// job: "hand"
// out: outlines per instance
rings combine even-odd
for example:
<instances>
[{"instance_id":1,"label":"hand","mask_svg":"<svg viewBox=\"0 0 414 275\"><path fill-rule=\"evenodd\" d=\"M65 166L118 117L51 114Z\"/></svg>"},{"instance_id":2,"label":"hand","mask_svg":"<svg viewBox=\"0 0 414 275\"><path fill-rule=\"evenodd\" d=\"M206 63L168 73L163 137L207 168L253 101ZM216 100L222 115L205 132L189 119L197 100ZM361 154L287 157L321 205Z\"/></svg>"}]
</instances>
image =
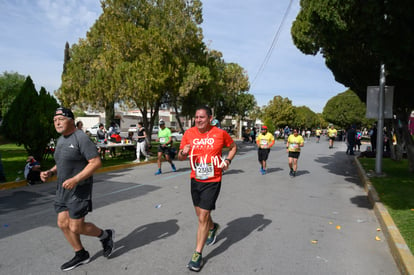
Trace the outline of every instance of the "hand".
<instances>
[{"instance_id":1,"label":"hand","mask_svg":"<svg viewBox=\"0 0 414 275\"><path fill-rule=\"evenodd\" d=\"M53 176L55 174L52 171L48 170L46 171L42 171L40 174L40 178L42 182L46 182L47 181L49 177Z\"/></svg>"},{"instance_id":2,"label":"hand","mask_svg":"<svg viewBox=\"0 0 414 275\"><path fill-rule=\"evenodd\" d=\"M77 184L77 182L72 178L69 179L63 182L62 187L65 189L73 189Z\"/></svg>"},{"instance_id":3,"label":"hand","mask_svg":"<svg viewBox=\"0 0 414 275\"><path fill-rule=\"evenodd\" d=\"M182 154L188 155L191 149L191 145L189 144L187 144L187 146L186 144L182 150Z\"/></svg>"}]
</instances>

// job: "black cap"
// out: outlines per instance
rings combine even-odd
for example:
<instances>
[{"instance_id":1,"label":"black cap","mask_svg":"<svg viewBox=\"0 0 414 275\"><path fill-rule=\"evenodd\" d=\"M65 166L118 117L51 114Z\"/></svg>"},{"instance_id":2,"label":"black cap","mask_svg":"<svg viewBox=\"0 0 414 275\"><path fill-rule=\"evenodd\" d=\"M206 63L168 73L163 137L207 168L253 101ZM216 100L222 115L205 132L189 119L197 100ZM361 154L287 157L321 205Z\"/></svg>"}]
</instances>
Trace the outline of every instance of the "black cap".
<instances>
[{"instance_id":1,"label":"black cap","mask_svg":"<svg viewBox=\"0 0 414 275\"><path fill-rule=\"evenodd\" d=\"M56 109L54 116L60 115L70 118L74 120L74 116L73 112L69 109L61 107L58 107L60 108Z\"/></svg>"}]
</instances>

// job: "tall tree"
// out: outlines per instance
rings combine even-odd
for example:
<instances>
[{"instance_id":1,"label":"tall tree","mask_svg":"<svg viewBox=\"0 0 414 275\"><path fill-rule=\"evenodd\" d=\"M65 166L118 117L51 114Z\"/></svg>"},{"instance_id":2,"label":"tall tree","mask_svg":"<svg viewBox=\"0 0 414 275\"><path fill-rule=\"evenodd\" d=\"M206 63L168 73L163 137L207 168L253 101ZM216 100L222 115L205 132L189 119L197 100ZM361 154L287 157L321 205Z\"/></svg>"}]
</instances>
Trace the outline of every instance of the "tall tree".
<instances>
[{"instance_id":1,"label":"tall tree","mask_svg":"<svg viewBox=\"0 0 414 275\"><path fill-rule=\"evenodd\" d=\"M10 106L20 91L25 81L25 76L15 73L7 72L7 71L0 75L0 120L7 112Z\"/></svg>"},{"instance_id":2,"label":"tall tree","mask_svg":"<svg viewBox=\"0 0 414 275\"><path fill-rule=\"evenodd\" d=\"M316 127L319 125L318 117L317 116L311 109L305 106L301 106L297 107L294 107L295 117L294 115L293 125L300 128L300 129L304 129Z\"/></svg>"},{"instance_id":3,"label":"tall tree","mask_svg":"<svg viewBox=\"0 0 414 275\"><path fill-rule=\"evenodd\" d=\"M412 26L414 25L414 2L410 0L391 0L383 1L369 0L365 1L351 0L346 1L328 0L301 0L301 9L292 27L291 33L296 47L306 54L313 54L322 53L326 60L326 64L332 71L336 80L353 90L365 103L366 99L366 86L379 84L379 70L381 63L385 64L387 85L395 86L394 101L394 111L402 127L403 133L398 137L406 144L409 157L410 169L414 172L414 142L408 136L407 122L409 114L414 107L414 100L407 100L411 95L411 90L414 84L414 69L412 45L414 44L414 34Z\"/></svg>"},{"instance_id":4,"label":"tall tree","mask_svg":"<svg viewBox=\"0 0 414 275\"><path fill-rule=\"evenodd\" d=\"M353 91L348 90L331 98L326 104L323 110L323 116L325 120L346 129L352 124L361 125L359 126L365 125L366 126L370 124L372 125L373 121L365 118L366 110L366 106Z\"/></svg>"},{"instance_id":5,"label":"tall tree","mask_svg":"<svg viewBox=\"0 0 414 275\"><path fill-rule=\"evenodd\" d=\"M15 141L17 145L23 145L29 155L33 155L37 159L41 160L45 152L45 148L52 138L56 138L58 133L54 130L53 119L53 114L58 105L54 97L47 93L43 86L38 94L35 88L32 79L28 76L19 93L11 105L9 110L5 116L1 128L1 132L9 139Z\"/></svg>"},{"instance_id":6,"label":"tall tree","mask_svg":"<svg viewBox=\"0 0 414 275\"><path fill-rule=\"evenodd\" d=\"M287 98L284 98L280 96L276 96L270 101L269 101L268 105L264 106L262 113L263 113L262 120L265 121L270 120L276 127L281 128L287 126L285 125L293 126L292 124L295 116L294 112L294 108L292 104L292 101Z\"/></svg>"}]
</instances>

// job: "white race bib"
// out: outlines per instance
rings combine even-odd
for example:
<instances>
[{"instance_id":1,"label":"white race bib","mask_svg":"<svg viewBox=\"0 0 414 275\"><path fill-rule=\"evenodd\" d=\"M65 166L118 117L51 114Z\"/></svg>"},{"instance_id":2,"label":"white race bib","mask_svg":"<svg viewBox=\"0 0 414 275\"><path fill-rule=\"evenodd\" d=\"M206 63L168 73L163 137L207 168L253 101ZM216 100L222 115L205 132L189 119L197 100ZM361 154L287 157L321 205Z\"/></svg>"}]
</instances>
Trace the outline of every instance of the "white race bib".
<instances>
[{"instance_id":1,"label":"white race bib","mask_svg":"<svg viewBox=\"0 0 414 275\"><path fill-rule=\"evenodd\" d=\"M262 139L261 138L260 143L262 147L267 147L268 145L268 140L266 139Z\"/></svg>"},{"instance_id":2,"label":"white race bib","mask_svg":"<svg viewBox=\"0 0 414 275\"><path fill-rule=\"evenodd\" d=\"M214 166L210 163L208 164L201 164L197 165L195 172L196 172L196 178L202 180L206 180L206 179L214 177Z\"/></svg>"},{"instance_id":3,"label":"white race bib","mask_svg":"<svg viewBox=\"0 0 414 275\"><path fill-rule=\"evenodd\" d=\"M165 137L161 137L160 139L160 143L163 144L166 142L166 138Z\"/></svg>"}]
</instances>

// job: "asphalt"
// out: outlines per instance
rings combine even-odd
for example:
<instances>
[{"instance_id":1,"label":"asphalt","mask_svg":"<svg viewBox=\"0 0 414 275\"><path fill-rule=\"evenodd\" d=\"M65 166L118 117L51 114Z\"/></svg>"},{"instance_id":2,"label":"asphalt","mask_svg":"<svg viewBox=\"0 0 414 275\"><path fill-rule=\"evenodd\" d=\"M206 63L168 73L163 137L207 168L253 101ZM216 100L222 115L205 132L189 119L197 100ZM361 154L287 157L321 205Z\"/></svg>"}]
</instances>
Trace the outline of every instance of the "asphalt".
<instances>
[{"instance_id":1,"label":"asphalt","mask_svg":"<svg viewBox=\"0 0 414 275\"><path fill-rule=\"evenodd\" d=\"M288 176L287 159L283 144L278 140L270 154L267 175L259 175L255 146L238 142L240 149L229 170L224 174L222 190L213 217L221 226L216 245L204 249L205 265L200 273L213 274L414 274L413 257L385 208L378 199L375 190L355 157L345 155L345 144L338 141L330 151L325 140L318 144L311 140L306 143L299 160L299 169L295 179ZM163 174L155 177L156 163L133 164L103 169L95 175L94 194L94 211L87 216L87 220L106 228L114 228L116 232L116 248L110 259L105 259L102 255L100 244L95 238L81 237L84 245L92 255L92 262L74 269L70 274L192 274L185 267L194 248L197 224L189 193L189 163L176 161L178 172L172 173L167 164L163 162ZM53 182L27 187L25 182L1 184L0 203L0 274L61 274L58 267L73 256L71 249L56 225L56 217L52 205L55 187Z\"/></svg>"}]
</instances>

